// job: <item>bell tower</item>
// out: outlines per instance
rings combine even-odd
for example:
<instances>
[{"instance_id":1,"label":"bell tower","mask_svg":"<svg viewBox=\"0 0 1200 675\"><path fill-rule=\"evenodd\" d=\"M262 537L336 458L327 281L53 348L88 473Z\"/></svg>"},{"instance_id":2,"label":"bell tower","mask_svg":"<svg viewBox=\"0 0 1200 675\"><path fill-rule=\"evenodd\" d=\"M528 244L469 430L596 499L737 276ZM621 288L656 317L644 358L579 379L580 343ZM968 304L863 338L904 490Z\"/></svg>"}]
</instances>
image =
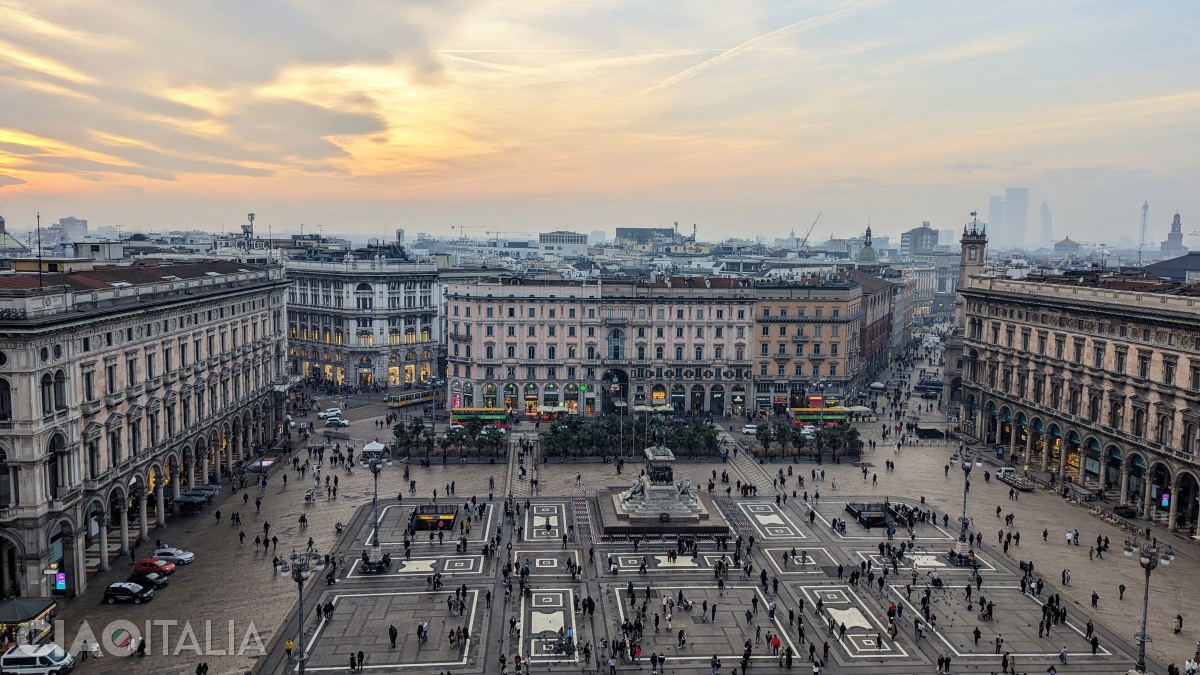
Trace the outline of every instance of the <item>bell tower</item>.
<instances>
[{"instance_id":1,"label":"bell tower","mask_svg":"<svg viewBox=\"0 0 1200 675\"><path fill-rule=\"evenodd\" d=\"M966 287L970 277L983 271L987 245L986 224L981 228L978 221L977 212L972 211L971 215L973 219L970 223L965 224L961 240L961 255L957 288L962 289ZM956 295L955 310L955 326L960 329L964 327L964 315L965 305L960 292Z\"/></svg>"}]
</instances>

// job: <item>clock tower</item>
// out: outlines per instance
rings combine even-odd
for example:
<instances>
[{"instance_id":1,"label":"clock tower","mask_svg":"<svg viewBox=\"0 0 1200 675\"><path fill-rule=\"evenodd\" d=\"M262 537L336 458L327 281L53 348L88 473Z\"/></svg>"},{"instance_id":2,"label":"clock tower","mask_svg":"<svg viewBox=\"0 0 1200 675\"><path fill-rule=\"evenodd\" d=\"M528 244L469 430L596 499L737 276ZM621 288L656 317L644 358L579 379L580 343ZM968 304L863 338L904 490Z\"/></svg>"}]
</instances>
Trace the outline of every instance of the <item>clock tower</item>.
<instances>
[{"instance_id":1,"label":"clock tower","mask_svg":"<svg viewBox=\"0 0 1200 675\"><path fill-rule=\"evenodd\" d=\"M960 243L961 247L961 255L959 271L958 289L964 289L969 282L969 277L983 272L987 243L986 222L981 229L977 216L977 212L972 212L973 220L965 225ZM964 328L964 301L960 293L956 296L955 307L955 327L959 329Z\"/></svg>"},{"instance_id":2,"label":"clock tower","mask_svg":"<svg viewBox=\"0 0 1200 675\"><path fill-rule=\"evenodd\" d=\"M943 378L943 405L948 414L947 428L957 427L963 413L961 409L961 383L963 364L963 345L966 333L965 328L966 301L963 296L972 276L983 273L987 245L986 224L981 228L977 218L977 212L971 212L972 221L964 226L961 242L961 254L958 285L956 290L954 322L945 343L945 366Z\"/></svg>"}]
</instances>

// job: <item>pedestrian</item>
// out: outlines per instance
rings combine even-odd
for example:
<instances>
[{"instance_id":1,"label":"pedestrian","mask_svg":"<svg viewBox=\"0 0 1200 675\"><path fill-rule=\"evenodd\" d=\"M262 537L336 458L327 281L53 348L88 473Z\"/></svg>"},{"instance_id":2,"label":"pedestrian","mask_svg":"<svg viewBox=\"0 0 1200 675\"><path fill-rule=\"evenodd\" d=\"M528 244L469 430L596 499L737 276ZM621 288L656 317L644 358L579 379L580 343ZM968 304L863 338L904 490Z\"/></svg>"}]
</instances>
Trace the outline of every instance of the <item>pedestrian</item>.
<instances>
[{"instance_id":1,"label":"pedestrian","mask_svg":"<svg viewBox=\"0 0 1200 675\"><path fill-rule=\"evenodd\" d=\"M256 507L256 513L259 513L261 510L261 505L262 501L260 497L255 499Z\"/></svg>"},{"instance_id":2,"label":"pedestrian","mask_svg":"<svg viewBox=\"0 0 1200 675\"><path fill-rule=\"evenodd\" d=\"M218 510L215 513L216 523L219 524L221 516L221 512L222 511Z\"/></svg>"},{"instance_id":3,"label":"pedestrian","mask_svg":"<svg viewBox=\"0 0 1200 675\"><path fill-rule=\"evenodd\" d=\"M1174 634L1180 634L1182 630L1183 626L1183 620L1182 616L1177 614L1175 618L1174 629Z\"/></svg>"},{"instance_id":4,"label":"pedestrian","mask_svg":"<svg viewBox=\"0 0 1200 675\"><path fill-rule=\"evenodd\" d=\"M1119 592L1119 600L1123 600L1123 595L1126 589L1126 587L1123 583L1118 586Z\"/></svg>"},{"instance_id":5,"label":"pedestrian","mask_svg":"<svg viewBox=\"0 0 1200 675\"><path fill-rule=\"evenodd\" d=\"M390 625L388 633L390 641L390 648L394 649L396 646L396 642L398 634L398 630L394 625Z\"/></svg>"},{"instance_id":6,"label":"pedestrian","mask_svg":"<svg viewBox=\"0 0 1200 675\"><path fill-rule=\"evenodd\" d=\"M1094 590L1091 595L1091 606L1094 608L1098 607L1099 596Z\"/></svg>"},{"instance_id":7,"label":"pedestrian","mask_svg":"<svg viewBox=\"0 0 1200 675\"><path fill-rule=\"evenodd\" d=\"M289 661L292 657L292 653L294 646L293 641L289 637L289 639L285 641L285 652Z\"/></svg>"}]
</instances>

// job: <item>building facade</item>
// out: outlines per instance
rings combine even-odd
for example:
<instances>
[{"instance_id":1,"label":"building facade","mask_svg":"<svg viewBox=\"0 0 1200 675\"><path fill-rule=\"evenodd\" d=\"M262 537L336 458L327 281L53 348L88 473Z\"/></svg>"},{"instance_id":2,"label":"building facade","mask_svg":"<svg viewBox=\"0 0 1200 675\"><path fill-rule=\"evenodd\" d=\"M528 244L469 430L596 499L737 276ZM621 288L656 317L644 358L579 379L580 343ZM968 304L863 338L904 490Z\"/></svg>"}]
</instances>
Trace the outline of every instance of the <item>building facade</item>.
<instances>
[{"instance_id":1,"label":"building facade","mask_svg":"<svg viewBox=\"0 0 1200 675\"><path fill-rule=\"evenodd\" d=\"M0 453L0 583L8 594L73 596L85 589L90 571L108 569L111 554L129 552L132 527L145 538L152 524L165 525L168 507L186 486L213 481L277 437L283 402L276 389L283 386L285 281L281 269L224 262L98 267L88 260L59 260L58 271L0 276Z\"/></svg>"},{"instance_id":2,"label":"building facade","mask_svg":"<svg viewBox=\"0 0 1200 675\"><path fill-rule=\"evenodd\" d=\"M546 411L592 416L631 407L652 406L682 414L743 414L751 391L754 297L752 285L745 279L690 277L648 277L635 280L574 281L531 279L512 276L447 285L448 364L447 396L450 407L495 407L530 414Z\"/></svg>"},{"instance_id":3,"label":"building facade","mask_svg":"<svg viewBox=\"0 0 1200 675\"><path fill-rule=\"evenodd\" d=\"M858 387L863 387L876 377L889 363L891 354L893 329L893 302L896 284L871 274L857 270L849 270L844 274L852 281L862 287L862 302L863 316L860 322L861 328L859 338L860 356L858 369L866 382L851 382Z\"/></svg>"},{"instance_id":4,"label":"building facade","mask_svg":"<svg viewBox=\"0 0 1200 675\"><path fill-rule=\"evenodd\" d=\"M839 277L812 277L784 283L760 283L754 286L755 311L754 316L754 409L783 415L788 408L807 407L807 395L841 398L851 395L859 372L860 333L863 315L863 289L858 283Z\"/></svg>"},{"instance_id":5,"label":"building facade","mask_svg":"<svg viewBox=\"0 0 1200 675\"><path fill-rule=\"evenodd\" d=\"M1200 296L1193 287L1134 275L1101 275L1092 273L1054 278L1027 277L1021 281L973 273L959 290L963 315L961 350L952 355L961 371L950 375L962 382L958 398L962 431L991 445L996 445L1080 488L1105 493L1163 526L1194 529L1197 515L1200 439Z\"/></svg>"},{"instance_id":6,"label":"building facade","mask_svg":"<svg viewBox=\"0 0 1200 675\"><path fill-rule=\"evenodd\" d=\"M441 301L437 267L431 263L412 261L396 245L345 252L316 252L287 260L285 265L291 285L288 291L289 368L292 374L332 384L365 387L418 383L438 374L442 350L442 331L438 320Z\"/></svg>"}]
</instances>

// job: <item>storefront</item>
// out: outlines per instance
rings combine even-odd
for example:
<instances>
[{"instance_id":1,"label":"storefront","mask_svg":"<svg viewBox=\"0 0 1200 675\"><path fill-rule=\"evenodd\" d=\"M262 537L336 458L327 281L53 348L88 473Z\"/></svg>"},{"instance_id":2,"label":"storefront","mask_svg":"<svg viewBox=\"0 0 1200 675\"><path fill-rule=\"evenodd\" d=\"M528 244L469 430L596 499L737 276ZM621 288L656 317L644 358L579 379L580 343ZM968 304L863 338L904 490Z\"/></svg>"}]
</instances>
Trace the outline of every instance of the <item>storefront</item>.
<instances>
[{"instance_id":1,"label":"storefront","mask_svg":"<svg viewBox=\"0 0 1200 675\"><path fill-rule=\"evenodd\" d=\"M543 399L542 408L555 408L559 406L559 397L558 384L550 383L543 388Z\"/></svg>"},{"instance_id":2,"label":"storefront","mask_svg":"<svg viewBox=\"0 0 1200 675\"><path fill-rule=\"evenodd\" d=\"M665 387L662 385L653 385L651 392L651 400L650 405L654 406L667 405L667 395Z\"/></svg>"},{"instance_id":3,"label":"storefront","mask_svg":"<svg viewBox=\"0 0 1200 675\"><path fill-rule=\"evenodd\" d=\"M575 415L579 414L579 385L572 383L565 386L564 404L570 414Z\"/></svg>"},{"instance_id":4,"label":"storefront","mask_svg":"<svg viewBox=\"0 0 1200 675\"><path fill-rule=\"evenodd\" d=\"M711 414L719 416L725 414L725 395L723 385L717 385L711 386L709 398L710 402L709 406L709 410Z\"/></svg>"},{"instance_id":5,"label":"storefront","mask_svg":"<svg viewBox=\"0 0 1200 675\"><path fill-rule=\"evenodd\" d=\"M685 410L686 400L687 399L685 385L677 384L672 386L671 397L671 406L676 413L681 413Z\"/></svg>"},{"instance_id":6,"label":"storefront","mask_svg":"<svg viewBox=\"0 0 1200 675\"><path fill-rule=\"evenodd\" d=\"M525 385L523 398L524 404L524 410L527 415L536 415L539 405L539 393L537 384L530 383Z\"/></svg>"},{"instance_id":7,"label":"storefront","mask_svg":"<svg viewBox=\"0 0 1200 675\"><path fill-rule=\"evenodd\" d=\"M735 385L731 393L730 399L731 411L733 415L745 415L746 396L742 385Z\"/></svg>"},{"instance_id":8,"label":"storefront","mask_svg":"<svg viewBox=\"0 0 1200 675\"><path fill-rule=\"evenodd\" d=\"M787 395L774 395L772 398L772 413L776 415L784 415L788 409L788 403L789 399Z\"/></svg>"},{"instance_id":9,"label":"storefront","mask_svg":"<svg viewBox=\"0 0 1200 675\"><path fill-rule=\"evenodd\" d=\"M509 412L514 412L518 410L518 394L517 387L514 383L509 383L504 386L504 408Z\"/></svg>"},{"instance_id":10,"label":"storefront","mask_svg":"<svg viewBox=\"0 0 1200 675\"><path fill-rule=\"evenodd\" d=\"M485 383L483 386L483 407L492 408L497 407L497 386L493 383Z\"/></svg>"},{"instance_id":11,"label":"storefront","mask_svg":"<svg viewBox=\"0 0 1200 675\"><path fill-rule=\"evenodd\" d=\"M451 390L450 407L455 408L464 407L463 404L462 385L460 381L454 380L451 384Z\"/></svg>"},{"instance_id":12,"label":"storefront","mask_svg":"<svg viewBox=\"0 0 1200 675\"><path fill-rule=\"evenodd\" d=\"M470 382L466 382L464 385L464 390L462 406L465 407L474 407L474 384Z\"/></svg>"}]
</instances>

